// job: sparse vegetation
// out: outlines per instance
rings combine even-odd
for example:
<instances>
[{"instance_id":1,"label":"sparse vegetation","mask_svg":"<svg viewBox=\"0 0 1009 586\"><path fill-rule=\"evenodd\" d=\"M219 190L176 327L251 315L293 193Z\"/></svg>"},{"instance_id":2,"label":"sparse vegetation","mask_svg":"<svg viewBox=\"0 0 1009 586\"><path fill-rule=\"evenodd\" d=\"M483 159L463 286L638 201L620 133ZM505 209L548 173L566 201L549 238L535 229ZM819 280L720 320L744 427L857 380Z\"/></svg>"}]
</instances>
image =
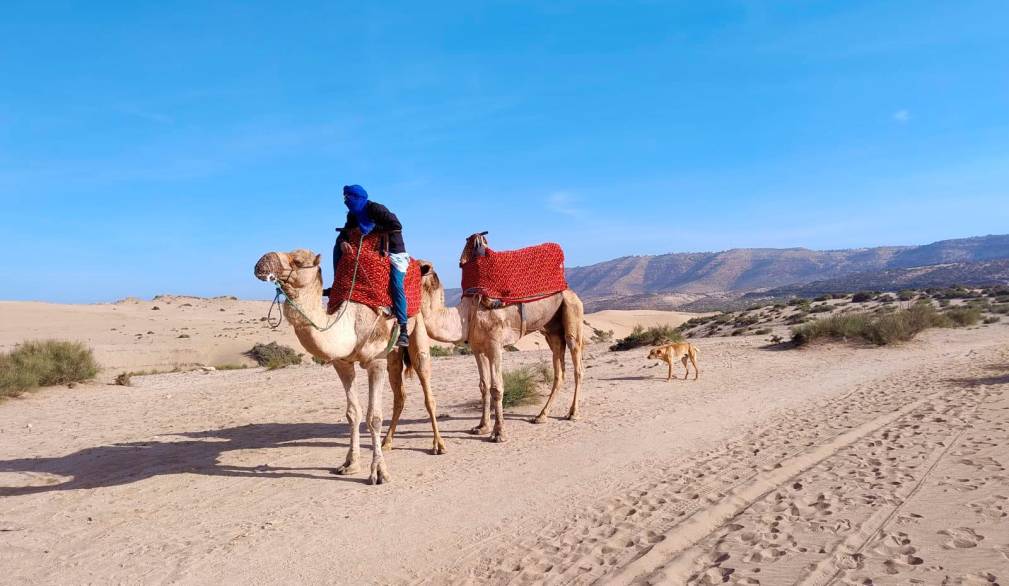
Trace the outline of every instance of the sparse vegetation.
<instances>
[{"instance_id":1,"label":"sparse vegetation","mask_svg":"<svg viewBox=\"0 0 1009 586\"><path fill-rule=\"evenodd\" d=\"M0 397L15 396L42 386L76 383L91 379L97 374L99 368L90 348L78 342L53 340L23 342L10 352L0 354Z\"/></svg>"},{"instance_id":2,"label":"sparse vegetation","mask_svg":"<svg viewBox=\"0 0 1009 586\"><path fill-rule=\"evenodd\" d=\"M131 382L132 372L124 372L119 374L118 374L114 380L115 384L121 386L131 386Z\"/></svg>"},{"instance_id":3,"label":"sparse vegetation","mask_svg":"<svg viewBox=\"0 0 1009 586\"><path fill-rule=\"evenodd\" d=\"M981 310L975 307L955 307L945 311L942 315L949 319L956 326L963 327L977 324L981 320L982 314Z\"/></svg>"},{"instance_id":4,"label":"sparse vegetation","mask_svg":"<svg viewBox=\"0 0 1009 586\"><path fill-rule=\"evenodd\" d=\"M529 402L535 394L537 385L535 373L528 367L505 371L503 376L504 380L504 391L502 402L505 407L510 407L523 404Z\"/></svg>"},{"instance_id":5,"label":"sparse vegetation","mask_svg":"<svg viewBox=\"0 0 1009 586\"><path fill-rule=\"evenodd\" d=\"M874 293L866 291L862 291L854 294L851 300L854 303L862 303L870 301L875 297Z\"/></svg>"},{"instance_id":6,"label":"sparse vegetation","mask_svg":"<svg viewBox=\"0 0 1009 586\"><path fill-rule=\"evenodd\" d=\"M877 315L866 312L834 315L798 326L792 330L792 342L797 346L802 346L819 339L851 340L858 339L877 345L886 345L909 340L923 330L934 327L945 327L959 324L947 315L938 313L930 303L919 303L908 309Z\"/></svg>"},{"instance_id":7,"label":"sparse vegetation","mask_svg":"<svg viewBox=\"0 0 1009 586\"><path fill-rule=\"evenodd\" d=\"M457 344L452 346L446 346L432 345L430 348L430 353L432 357L442 357L462 355L471 355L472 351L467 344Z\"/></svg>"},{"instance_id":8,"label":"sparse vegetation","mask_svg":"<svg viewBox=\"0 0 1009 586\"><path fill-rule=\"evenodd\" d=\"M282 368L291 365L299 365L302 361L302 354L298 353L293 349L287 346L280 345L275 342L271 342L267 344L258 343L250 350L244 354L255 361L259 365L271 370Z\"/></svg>"},{"instance_id":9,"label":"sparse vegetation","mask_svg":"<svg viewBox=\"0 0 1009 586\"><path fill-rule=\"evenodd\" d=\"M612 341L615 333L611 330L606 330L606 331L596 328L592 328L593 333L591 337L590 336L590 341L594 343L608 343Z\"/></svg>"},{"instance_id":10,"label":"sparse vegetation","mask_svg":"<svg viewBox=\"0 0 1009 586\"><path fill-rule=\"evenodd\" d=\"M612 351L624 351L645 346L652 346L682 341L682 333L669 325L657 326L646 328L638 324L627 337L619 340L609 348Z\"/></svg>"},{"instance_id":11,"label":"sparse vegetation","mask_svg":"<svg viewBox=\"0 0 1009 586\"><path fill-rule=\"evenodd\" d=\"M993 316L989 316L985 318L984 317L983 323L987 325L993 324L999 322L1000 320L1000 316L995 315Z\"/></svg>"},{"instance_id":12,"label":"sparse vegetation","mask_svg":"<svg viewBox=\"0 0 1009 586\"><path fill-rule=\"evenodd\" d=\"M215 369L220 371L237 370L250 368L246 364L230 363L226 363L228 364L215 365Z\"/></svg>"},{"instance_id":13,"label":"sparse vegetation","mask_svg":"<svg viewBox=\"0 0 1009 586\"><path fill-rule=\"evenodd\" d=\"M506 351L511 352L518 352L519 350L515 345L511 344L507 344L502 348Z\"/></svg>"}]
</instances>

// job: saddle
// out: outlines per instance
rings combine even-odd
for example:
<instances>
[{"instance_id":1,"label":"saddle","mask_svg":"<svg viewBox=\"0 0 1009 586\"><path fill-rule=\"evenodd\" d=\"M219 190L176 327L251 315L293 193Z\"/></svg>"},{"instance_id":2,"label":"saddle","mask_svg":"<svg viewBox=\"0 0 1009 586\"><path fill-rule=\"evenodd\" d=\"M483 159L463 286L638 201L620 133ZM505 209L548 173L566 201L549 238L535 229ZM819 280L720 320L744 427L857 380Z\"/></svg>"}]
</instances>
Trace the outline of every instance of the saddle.
<instances>
[{"instance_id":1,"label":"saddle","mask_svg":"<svg viewBox=\"0 0 1009 586\"><path fill-rule=\"evenodd\" d=\"M493 308L536 301L568 289L564 273L564 254L561 247L554 243L546 243L511 251L495 251L489 248L481 248L482 255L469 258L462 266L462 280L463 296L479 296L485 307Z\"/></svg>"},{"instance_id":2,"label":"saddle","mask_svg":"<svg viewBox=\"0 0 1009 586\"><path fill-rule=\"evenodd\" d=\"M346 299L363 304L378 310L384 310L392 306L390 264L388 256L388 235L379 233L372 233L361 239L360 231L355 229L348 234L348 240L354 248L351 254L343 254L339 260L333 285L330 290L326 312L333 314ZM417 260L411 259L404 283L408 306L407 316L411 317L419 313L421 302L421 281L420 266ZM356 250L358 242L361 242L361 251ZM355 276L355 263L357 270Z\"/></svg>"}]
</instances>

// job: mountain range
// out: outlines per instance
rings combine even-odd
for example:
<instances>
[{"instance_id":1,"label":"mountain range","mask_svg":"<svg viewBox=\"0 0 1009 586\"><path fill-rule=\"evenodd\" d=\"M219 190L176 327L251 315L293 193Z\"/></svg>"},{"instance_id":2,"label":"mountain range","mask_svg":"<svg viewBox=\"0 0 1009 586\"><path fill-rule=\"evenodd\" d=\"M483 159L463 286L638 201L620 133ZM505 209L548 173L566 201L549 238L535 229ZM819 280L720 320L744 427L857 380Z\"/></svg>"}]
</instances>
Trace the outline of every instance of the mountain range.
<instances>
[{"instance_id":1,"label":"mountain range","mask_svg":"<svg viewBox=\"0 0 1009 586\"><path fill-rule=\"evenodd\" d=\"M587 266L566 268L568 285L583 298L589 311L605 309L671 309L693 306L706 299L737 299L748 293L796 294L799 285L819 283L815 288L848 291L866 288L882 290L912 286L906 283L928 282L930 287L957 284L994 284L1006 281L1005 267L1000 263L986 264L982 261L1009 259L1009 235L990 235L978 237L946 240L916 246L893 246L819 251L802 248L740 248L717 252L695 252L623 257ZM932 265L946 265L945 269L914 272L904 270ZM458 289L447 293L451 302L458 298ZM932 275L915 281L913 276Z\"/></svg>"}]
</instances>

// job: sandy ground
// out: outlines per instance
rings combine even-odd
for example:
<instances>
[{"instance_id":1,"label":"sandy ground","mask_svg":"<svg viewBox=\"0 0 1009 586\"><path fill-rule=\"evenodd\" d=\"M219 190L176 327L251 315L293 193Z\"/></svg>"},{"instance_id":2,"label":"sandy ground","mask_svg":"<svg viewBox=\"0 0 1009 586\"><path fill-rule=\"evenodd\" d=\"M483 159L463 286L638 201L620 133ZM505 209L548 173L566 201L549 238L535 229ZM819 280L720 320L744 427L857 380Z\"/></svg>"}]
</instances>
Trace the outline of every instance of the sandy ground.
<instances>
[{"instance_id":1,"label":"sandy ground","mask_svg":"<svg viewBox=\"0 0 1009 586\"><path fill-rule=\"evenodd\" d=\"M1009 574L1009 326L1000 324L963 330L933 330L898 348L866 348L838 345L783 351L763 349L757 337L699 339L701 380L664 381L665 368L647 362L641 352L615 353L589 348L581 421L528 424L537 404L509 410L510 442L496 445L465 433L477 420L475 368L469 356L436 359L434 376L448 454L430 456L431 433L414 380L395 449L388 457L393 483L368 487L365 476L335 477L328 470L343 462L348 441L343 394L332 369L311 365L269 372L258 369L136 377L132 388L98 384L49 389L0 404L0 565L5 583L468 583L1005 584ZM546 352L507 353L508 367L547 359ZM565 413L571 385L555 406L555 416Z\"/></svg>"},{"instance_id":2,"label":"sandy ground","mask_svg":"<svg viewBox=\"0 0 1009 586\"><path fill-rule=\"evenodd\" d=\"M266 319L270 309L270 302L237 300L232 298L204 298L177 296L161 296L152 301L130 298L116 303L80 305L0 301L0 351L9 350L26 339L55 338L83 341L91 347L103 369L101 380L107 382L123 371L167 371L204 366L236 365L255 366L254 362L243 354L257 343L276 342L301 349L292 329L285 324L276 329L271 328ZM590 327L614 331L616 337L623 337L638 324L652 325L665 324L675 326L698 314L641 310L637 311L604 311L585 316ZM532 333L515 344L519 350L545 350L549 347L541 334ZM271 319L276 320L276 309Z\"/></svg>"}]
</instances>

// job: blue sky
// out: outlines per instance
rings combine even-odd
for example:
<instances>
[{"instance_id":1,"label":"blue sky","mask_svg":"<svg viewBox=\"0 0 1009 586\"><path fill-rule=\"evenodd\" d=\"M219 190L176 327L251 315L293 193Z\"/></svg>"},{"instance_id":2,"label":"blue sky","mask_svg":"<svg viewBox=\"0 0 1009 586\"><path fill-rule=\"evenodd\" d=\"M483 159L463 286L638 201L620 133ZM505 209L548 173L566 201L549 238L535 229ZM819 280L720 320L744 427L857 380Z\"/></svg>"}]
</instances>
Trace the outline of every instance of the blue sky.
<instances>
[{"instance_id":1,"label":"blue sky","mask_svg":"<svg viewBox=\"0 0 1009 586\"><path fill-rule=\"evenodd\" d=\"M1009 231L1009 5L1003 1L891 2L807 1L352 3L172 2L5 2L0 27L0 232L9 265L3 298L85 302L168 293L268 297L270 288L252 278L252 265L264 251L309 247L329 257L335 226L342 223L341 185L356 182L402 217L409 251L434 261L449 282L458 282L457 255L467 234L490 229L492 247L507 248L551 240L564 245L570 265L583 265L625 255L751 247L834 248L913 243Z\"/></svg>"}]
</instances>

